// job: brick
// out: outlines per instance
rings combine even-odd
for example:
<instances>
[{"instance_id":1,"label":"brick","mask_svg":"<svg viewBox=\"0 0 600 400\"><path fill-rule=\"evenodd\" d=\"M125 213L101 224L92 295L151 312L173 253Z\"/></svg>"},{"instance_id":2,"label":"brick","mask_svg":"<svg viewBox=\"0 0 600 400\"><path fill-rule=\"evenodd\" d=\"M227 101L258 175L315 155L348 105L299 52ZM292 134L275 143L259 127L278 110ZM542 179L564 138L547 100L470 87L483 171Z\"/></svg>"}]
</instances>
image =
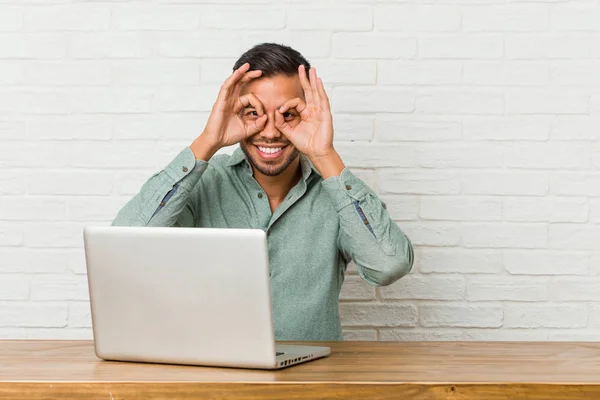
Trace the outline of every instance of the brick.
<instances>
[{"instance_id":1,"label":"brick","mask_svg":"<svg viewBox=\"0 0 600 400\"><path fill-rule=\"evenodd\" d=\"M17 140L23 140L26 135L25 124L25 120L18 118L2 120L0 118L0 141Z\"/></svg>"},{"instance_id":2,"label":"brick","mask_svg":"<svg viewBox=\"0 0 600 400\"><path fill-rule=\"evenodd\" d=\"M423 94L418 96L416 102L416 109L418 113L435 114L504 114L504 94L492 92L466 91L457 91L439 90L430 94Z\"/></svg>"},{"instance_id":3,"label":"brick","mask_svg":"<svg viewBox=\"0 0 600 400\"><path fill-rule=\"evenodd\" d=\"M0 272L5 273L19 273L34 274L38 273L51 274L63 273L67 271L67 256L61 250L45 250L20 247L21 248L6 248L0 249L0 258L2 261L0 268Z\"/></svg>"},{"instance_id":4,"label":"brick","mask_svg":"<svg viewBox=\"0 0 600 400\"><path fill-rule=\"evenodd\" d=\"M442 6L416 5L379 5L375 7L375 12L374 17L376 30L384 31L423 32L450 32L460 30L461 22L461 17L460 8L453 6Z\"/></svg>"},{"instance_id":5,"label":"brick","mask_svg":"<svg viewBox=\"0 0 600 400\"><path fill-rule=\"evenodd\" d=\"M66 305L53 303L36 303L6 302L0 304L0 327L22 327L26 328L41 327L56 327L58 328L67 326L67 309Z\"/></svg>"},{"instance_id":6,"label":"brick","mask_svg":"<svg viewBox=\"0 0 600 400\"><path fill-rule=\"evenodd\" d=\"M426 60L412 61L408 60L400 61L395 61L379 60L377 64L378 68L377 78L380 85L443 85L460 84L462 79L462 66L459 61L445 60Z\"/></svg>"},{"instance_id":7,"label":"brick","mask_svg":"<svg viewBox=\"0 0 600 400\"><path fill-rule=\"evenodd\" d=\"M596 250L598 247L598 237L600 237L600 226L594 225L570 224L553 224L548 226L548 247L552 249L579 250Z\"/></svg>"},{"instance_id":8,"label":"brick","mask_svg":"<svg viewBox=\"0 0 600 400\"><path fill-rule=\"evenodd\" d=\"M600 301L600 292L598 289L600 280L588 277L584 278L564 278L554 278L549 284L548 290L550 294L550 300L562 302L569 301Z\"/></svg>"},{"instance_id":9,"label":"brick","mask_svg":"<svg viewBox=\"0 0 600 400\"><path fill-rule=\"evenodd\" d=\"M591 151L589 145L581 144L551 143L533 144L522 143L505 147L505 162L508 167L535 169L559 169L563 170L574 169L589 169L591 165Z\"/></svg>"},{"instance_id":10,"label":"brick","mask_svg":"<svg viewBox=\"0 0 600 400\"><path fill-rule=\"evenodd\" d=\"M76 302L68 304L68 324L69 328L92 328L91 311L89 302Z\"/></svg>"},{"instance_id":11,"label":"brick","mask_svg":"<svg viewBox=\"0 0 600 400\"><path fill-rule=\"evenodd\" d=\"M552 304L553 305L534 305L513 304L505 306L504 326L510 328L581 328L585 327L587 323L588 313L586 306L572 306Z\"/></svg>"},{"instance_id":12,"label":"brick","mask_svg":"<svg viewBox=\"0 0 600 400\"><path fill-rule=\"evenodd\" d=\"M121 85L146 85L175 84L196 85L200 83L200 66L198 62L163 61L157 62L153 61L149 62L145 61L129 61L116 64L111 69L111 80L114 84Z\"/></svg>"},{"instance_id":13,"label":"brick","mask_svg":"<svg viewBox=\"0 0 600 400\"><path fill-rule=\"evenodd\" d=\"M463 194L478 195L520 195L524 196L529 195L545 195L548 193L549 179L548 175L543 173L520 172L516 173L488 172L482 173L465 173L463 176Z\"/></svg>"},{"instance_id":14,"label":"brick","mask_svg":"<svg viewBox=\"0 0 600 400\"><path fill-rule=\"evenodd\" d=\"M151 57L154 53L154 36L147 32L82 32L69 36L68 44L68 53L71 58L78 59L99 59L144 58Z\"/></svg>"},{"instance_id":15,"label":"brick","mask_svg":"<svg viewBox=\"0 0 600 400\"><path fill-rule=\"evenodd\" d=\"M110 70L107 63L83 61L79 62L51 61L42 61L40 62L29 62L26 66L26 73L28 84L52 86L83 86L97 86L108 85L110 82Z\"/></svg>"},{"instance_id":16,"label":"brick","mask_svg":"<svg viewBox=\"0 0 600 400\"><path fill-rule=\"evenodd\" d=\"M418 211L419 207L418 200L416 196L383 195L379 197L386 205L387 211L392 219L398 221L418 220Z\"/></svg>"},{"instance_id":17,"label":"brick","mask_svg":"<svg viewBox=\"0 0 600 400\"><path fill-rule=\"evenodd\" d=\"M379 142L410 141L415 141L434 142L459 140L462 135L461 121L455 118L429 116L426 118L409 115L388 115L384 114L376 116L375 123L375 137Z\"/></svg>"},{"instance_id":18,"label":"brick","mask_svg":"<svg viewBox=\"0 0 600 400\"><path fill-rule=\"evenodd\" d=\"M589 322L588 329L591 328L600 328L600 304L592 304L594 305L590 305L589 314ZM596 336L600 338L600 335Z\"/></svg>"},{"instance_id":19,"label":"brick","mask_svg":"<svg viewBox=\"0 0 600 400\"><path fill-rule=\"evenodd\" d=\"M550 12L550 28L555 31L582 31L587 32L600 30L600 28L597 22L600 18L600 10L598 10L594 7L574 7L569 5L567 6L562 5L562 6L553 7Z\"/></svg>"},{"instance_id":20,"label":"brick","mask_svg":"<svg viewBox=\"0 0 600 400\"><path fill-rule=\"evenodd\" d=\"M455 246L459 244L460 240L460 230L458 225L454 223L422 222L406 222L401 225L402 229L411 240L412 244L418 246Z\"/></svg>"},{"instance_id":21,"label":"brick","mask_svg":"<svg viewBox=\"0 0 600 400\"><path fill-rule=\"evenodd\" d=\"M142 186L151 176L154 173L149 171L145 172L143 171L141 172L117 172L115 176L115 190L116 194L121 195L132 196L138 193Z\"/></svg>"},{"instance_id":22,"label":"brick","mask_svg":"<svg viewBox=\"0 0 600 400\"><path fill-rule=\"evenodd\" d=\"M259 33L244 33L241 38L243 51L247 50L259 43L268 42L283 43L295 49L308 59L321 58L329 58L332 50L332 44L331 33L327 31L305 31L273 30L266 30ZM236 54L235 57L239 57L240 54ZM367 57L355 57L357 58L369 58ZM349 59L354 57L345 57Z\"/></svg>"},{"instance_id":23,"label":"brick","mask_svg":"<svg viewBox=\"0 0 600 400\"><path fill-rule=\"evenodd\" d=\"M0 65L0 85L12 85L23 84L25 81L25 63L18 61L9 60L3 61Z\"/></svg>"},{"instance_id":24,"label":"brick","mask_svg":"<svg viewBox=\"0 0 600 400\"><path fill-rule=\"evenodd\" d=\"M66 114L68 111L67 96L63 93L44 90L36 90L13 89L0 91L0 114Z\"/></svg>"},{"instance_id":25,"label":"brick","mask_svg":"<svg viewBox=\"0 0 600 400\"><path fill-rule=\"evenodd\" d=\"M158 55L165 57L190 58L197 57L239 57L242 49L241 44L241 39L235 34L223 32L181 33L174 32L170 33L164 33L157 34L157 44L156 44Z\"/></svg>"},{"instance_id":26,"label":"brick","mask_svg":"<svg viewBox=\"0 0 600 400\"><path fill-rule=\"evenodd\" d=\"M79 223L49 222L30 223L24 224L24 244L29 247L34 248L75 248L83 245L83 234L84 224Z\"/></svg>"},{"instance_id":27,"label":"brick","mask_svg":"<svg viewBox=\"0 0 600 400\"><path fill-rule=\"evenodd\" d=\"M13 196L0 198L0 220L9 221L64 221L66 218L66 201L62 199L58 199L39 197L19 197Z\"/></svg>"},{"instance_id":28,"label":"brick","mask_svg":"<svg viewBox=\"0 0 600 400\"><path fill-rule=\"evenodd\" d=\"M592 39L576 35L556 34L517 34L513 35L506 35L505 42L505 53L507 59L520 59L527 60L550 59L576 59L589 58L592 51Z\"/></svg>"},{"instance_id":29,"label":"brick","mask_svg":"<svg viewBox=\"0 0 600 400\"><path fill-rule=\"evenodd\" d=\"M419 307L419 322L422 327L460 327L464 328L473 327L498 327L502 326L503 314L503 308L495 306L475 306L453 305L424 305Z\"/></svg>"},{"instance_id":30,"label":"brick","mask_svg":"<svg viewBox=\"0 0 600 400\"><path fill-rule=\"evenodd\" d=\"M374 123L373 117L360 115L342 114L337 114L333 116L335 133L334 140L339 141L369 141L373 139Z\"/></svg>"},{"instance_id":31,"label":"brick","mask_svg":"<svg viewBox=\"0 0 600 400\"><path fill-rule=\"evenodd\" d=\"M500 59L503 55L503 39L501 35L493 34L448 34L443 36L430 36L421 38L418 45L420 57L424 59Z\"/></svg>"},{"instance_id":32,"label":"brick","mask_svg":"<svg viewBox=\"0 0 600 400\"><path fill-rule=\"evenodd\" d=\"M354 330L344 329L343 332L344 341L377 341L377 330L368 329Z\"/></svg>"},{"instance_id":33,"label":"brick","mask_svg":"<svg viewBox=\"0 0 600 400\"><path fill-rule=\"evenodd\" d=\"M494 141L511 141L516 140L539 141L546 141L549 137L552 123L552 119L547 116L528 115L524 116L463 116L463 130L465 139L471 141L489 140Z\"/></svg>"},{"instance_id":34,"label":"brick","mask_svg":"<svg viewBox=\"0 0 600 400\"><path fill-rule=\"evenodd\" d=\"M416 261L419 266L419 272L425 274L431 273L440 274L449 273L472 274L499 274L502 270L502 253L497 250L454 249L432 249L428 248L423 250Z\"/></svg>"},{"instance_id":35,"label":"brick","mask_svg":"<svg viewBox=\"0 0 600 400\"><path fill-rule=\"evenodd\" d=\"M469 329L463 330L462 337L458 340L467 341L495 341L499 342L514 341L528 342L535 341L547 341L549 336L548 331L536 329L535 330L525 329Z\"/></svg>"},{"instance_id":36,"label":"brick","mask_svg":"<svg viewBox=\"0 0 600 400\"><path fill-rule=\"evenodd\" d=\"M600 85L600 78L596 72L597 72L600 67L599 63L588 61L589 62L576 64L570 63L567 65L559 65L553 66L551 83L558 85L580 85L586 87L590 85Z\"/></svg>"},{"instance_id":37,"label":"brick","mask_svg":"<svg viewBox=\"0 0 600 400\"><path fill-rule=\"evenodd\" d=\"M379 288L381 296L384 300L399 300L397 299L409 300L413 299L418 300L463 300L465 297L465 279L461 277L454 277L442 276L438 277L409 275L390 286Z\"/></svg>"},{"instance_id":38,"label":"brick","mask_svg":"<svg viewBox=\"0 0 600 400\"><path fill-rule=\"evenodd\" d=\"M11 223L4 222L0 221L0 246L4 247L21 246L24 242L24 230L21 224Z\"/></svg>"},{"instance_id":39,"label":"brick","mask_svg":"<svg viewBox=\"0 0 600 400\"><path fill-rule=\"evenodd\" d=\"M416 326L417 312L415 307L411 305L381 304L368 304L342 303L340 306L340 314L343 327L371 326L378 327Z\"/></svg>"},{"instance_id":40,"label":"brick","mask_svg":"<svg viewBox=\"0 0 600 400\"><path fill-rule=\"evenodd\" d=\"M408 91L402 89L388 88L379 88L341 87L335 87L330 97L333 112L358 112L363 113L367 112L384 113L409 113L415 110L415 95Z\"/></svg>"},{"instance_id":41,"label":"brick","mask_svg":"<svg viewBox=\"0 0 600 400\"><path fill-rule=\"evenodd\" d=\"M237 59L235 58L227 58L223 59L206 59L199 60L200 64L201 78L201 83L216 83L221 84L232 74L235 63Z\"/></svg>"},{"instance_id":42,"label":"brick","mask_svg":"<svg viewBox=\"0 0 600 400\"><path fill-rule=\"evenodd\" d=\"M18 31L22 29L23 25L23 21L24 9L20 7L8 5L0 5L0 32L7 31Z\"/></svg>"},{"instance_id":43,"label":"brick","mask_svg":"<svg viewBox=\"0 0 600 400\"><path fill-rule=\"evenodd\" d=\"M575 341L580 342L597 342L600 338L600 331L587 329L583 332L570 331L572 330L564 332L548 333L548 341L567 341L571 342Z\"/></svg>"},{"instance_id":44,"label":"brick","mask_svg":"<svg viewBox=\"0 0 600 400\"><path fill-rule=\"evenodd\" d=\"M488 278L484 280L480 278L469 280L466 287L466 298L470 301L546 301L548 298L548 281L544 278L510 278L510 279L494 277L493 279Z\"/></svg>"},{"instance_id":45,"label":"brick","mask_svg":"<svg viewBox=\"0 0 600 400\"><path fill-rule=\"evenodd\" d=\"M64 251L67 258L66 264L69 271L77 275L84 275L87 273L86 264L85 254L83 249L72 249Z\"/></svg>"},{"instance_id":46,"label":"brick","mask_svg":"<svg viewBox=\"0 0 600 400\"><path fill-rule=\"evenodd\" d=\"M71 276L65 275L63 276L41 276L34 279L31 284L31 299L35 301L62 300L88 300L89 296L89 291L86 276Z\"/></svg>"},{"instance_id":47,"label":"brick","mask_svg":"<svg viewBox=\"0 0 600 400\"><path fill-rule=\"evenodd\" d=\"M422 197L420 201L420 211L419 216L424 220L466 221L500 221L502 218L502 203L500 199L488 198L457 197L437 196L435 197Z\"/></svg>"},{"instance_id":48,"label":"brick","mask_svg":"<svg viewBox=\"0 0 600 400\"><path fill-rule=\"evenodd\" d=\"M208 112L211 110L219 92L220 86L211 85L193 86L188 85L181 87L182 86L159 89L157 93L157 104L161 111L174 111L178 112L185 111L201 111Z\"/></svg>"},{"instance_id":49,"label":"brick","mask_svg":"<svg viewBox=\"0 0 600 400\"><path fill-rule=\"evenodd\" d=\"M0 33L0 59L8 59L12 58L25 59L54 59L63 57L66 53L66 41L64 35L60 34L28 34Z\"/></svg>"},{"instance_id":50,"label":"brick","mask_svg":"<svg viewBox=\"0 0 600 400\"><path fill-rule=\"evenodd\" d=\"M600 126L600 118L587 115L557 115L551 129L551 140L559 140L572 141L577 140L596 140L599 138Z\"/></svg>"},{"instance_id":51,"label":"brick","mask_svg":"<svg viewBox=\"0 0 600 400\"><path fill-rule=\"evenodd\" d=\"M381 193L410 194L424 194L433 195L444 194L448 195L460 193L461 189L460 176L454 173L442 172L424 172L418 171L400 172L392 170L381 170L377 172L377 183Z\"/></svg>"},{"instance_id":52,"label":"brick","mask_svg":"<svg viewBox=\"0 0 600 400\"><path fill-rule=\"evenodd\" d=\"M350 167L372 168L391 167L411 167L416 166L415 152L413 147L398 145L371 143L339 143L336 148L346 165Z\"/></svg>"},{"instance_id":53,"label":"brick","mask_svg":"<svg viewBox=\"0 0 600 400\"><path fill-rule=\"evenodd\" d=\"M344 281L340 295L340 300L375 300L375 288L367 283L358 276L347 276Z\"/></svg>"},{"instance_id":54,"label":"brick","mask_svg":"<svg viewBox=\"0 0 600 400\"><path fill-rule=\"evenodd\" d=\"M463 15L462 26L463 30L471 32L525 32L530 31L534 32L546 30L548 26L548 8L543 5L509 5L505 6L492 6L484 7L478 6L462 8Z\"/></svg>"},{"instance_id":55,"label":"brick","mask_svg":"<svg viewBox=\"0 0 600 400\"><path fill-rule=\"evenodd\" d=\"M456 330L444 329L435 329L427 328L429 329L409 328L402 328L398 329L380 329L380 340L383 341L456 341L461 339L461 332Z\"/></svg>"},{"instance_id":56,"label":"brick","mask_svg":"<svg viewBox=\"0 0 600 400\"><path fill-rule=\"evenodd\" d=\"M0 170L0 195L15 195L24 194L27 190L27 183L23 174L13 172L8 170L4 171Z\"/></svg>"},{"instance_id":57,"label":"brick","mask_svg":"<svg viewBox=\"0 0 600 400\"><path fill-rule=\"evenodd\" d=\"M333 84L376 84L378 71L376 62L367 60L325 60L327 61L312 62L311 65L317 70L317 75L322 79L324 83Z\"/></svg>"},{"instance_id":58,"label":"brick","mask_svg":"<svg viewBox=\"0 0 600 400\"><path fill-rule=\"evenodd\" d=\"M29 283L28 279L24 276L9 276L1 275L0 286L0 301L10 300L11 301L21 301L28 300L29 296Z\"/></svg>"},{"instance_id":59,"label":"brick","mask_svg":"<svg viewBox=\"0 0 600 400\"><path fill-rule=\"evenodd\" d=\"M554 197L552 198L503 198L502 213L504 220L518 222L587 222L590 207L587 199L581 198Z\"/></svg>"},{"instance_id":60,"label":"brick","mask_svg":"<svg viewBox=\"0 0 600 400\"><path fill-rule=\"evenodd\" d=\"M130 198L97 197L91 198L85 198L77 197L68 200L68 221L79 221L88 222L92 221L109 222L113 220L118 212Z\"/></svg>"},{"instance_id":61,"label":"brick","mask_svg":"<svg viewBox=\"0 0 600 400\"><path fill-rule=\"evenodd\" d=\"M199 136L201 129L205 126L209 116L209 112L189 113L173 113L158 115L121 115L114 118L115 130L114 137L120 141L129 140L156 140L160 139L173 140L186 140L191 143L195 137Z\"/></svg>"},{"instance_id":62,"label":"brick","mask_svg":"<svg viewBox=\"0 0 600 400\"><path fill-rule=\"evenodd\" d=\"M113 183L113 179L112 174L105 172L83 171L56 171L52 172L48 171L37 171L39 172L29 173L27 178L28 188L28 193L38 195L108 195L112 191Z\"/></svg>"},{"instance_id":63,"label":"brick","mask_svg":"<svg viewBox=\"0 0 600 400\"><path fill-rule=\"evenodd\" d=\"M286 25L285 11L281 9L250 8L238 7L233 8L203 8L201 14L201 28L235 30L276 30L284 28Z\"/></svg>"},{"instance_id":64,"label":"brick","mask_svg":"<svg viewBox=\"0 0 600 400\"><path fill-rule=\"evenodd\" d=\"M381 33L363 34L365 33L334 33L333 38L333 53L334 57L344 59L348 58L353 59L396 59L401 58L406 59L415 58L417 51L417 44L416 40L412 38L400 37L396 35Z\"/></svg>"},{"instance_id":65,"label":"brick","mask_svg":"<svg viewBox=\"0 0 600 400\"><path fill-rule=\"evenodd\" d=\"M547 225L539 224L512 223L508 224L489 223L487 224L464 224L461 228L461 243L464 247L473 248L545 248L548 243Z\"/></svg>"},{"instance_id":66,"label":"brick","mask_svg":"<svg viewBox=\"0 0 600 400\"><path fill-rule=\"evenodd\" d=\"M570 196L600 196L600 176L594 173L588 172L572 173L564 172L557 172L552 174L550 181L550 194Z\"/></svg>"},{"instance_id":67,"label":"brick","mask_svg":"<svg viewBox=\"0 0 600 400\"><path fill-rule=\"evenodd\" d=\"M517 275L587 275L590 265L589 257L587 254L559 251L561 252L535 251L526 251L510 250L503 253L503 262L505 270L510 274Z\"/></svg>"},{"instance_id":68,"label":"brick","mask_svg":"<svg viewBox=\"0 0 600 400\"><path fill-rule=\"evenodd\" d=\"M113 125L112 119L102 115L76 116L69 115L63 116L38 116L28 118L26 130L27 132L27 137L39 140L108 140L112 137Z\"/></svg>"},{"instance_id":69,"label":"brick","mask_svg":"<svg viewBox=\"0 0 600 400\"><path fill-rule=\"evenodd\" d=\"M126 30L178 31L195 30L200 26L200 9L191 7L171 6L157 6L146 3L141 5L123 4L115 6L112 12L112 18L113 26L119 30Z\"/></svg>"},{"instance_id":70,"label":"brick","mask_svg":"<svg viewBox=\"0 0 600 400\"><path fill-rule=\"evenodd\" d=\"M138 89L112 88L101 88L94 90L86 89L72 93L69 97L69 109L71 113L89 114L100 113L147 113L152 112L152 103L154 95L153 90L142 88Z\"/></svg>"},{"instance_id":71,"label":"brick","mask_svg":"<svg viewBox=\"0 0 600 400\"><path fill-rule=\"evenodd\" d=\"M465 144L445 143L440 145L436 144L420 144L417 148L417 164L422 167L429 168L499 168L503 166L503 148L494 144Z\"/></svg>"},{"instance_id":72,"label":"brick","mask_svg":"<svg viewBox=\"0 0 600 400\"><path fill-rule=\"evenodd\" d=\"M361 6L350 6L330 8L314 7L304 5L300 7L286 7L286 21L285 25L287 29L298 30L319 30L327 27L337 32L342 31L371 31L373 26L373 12L371 7Z\"/></svg>"},{"instance_id":73,"label":"brick","mask_svg":"<svg viewBox=\"0 0 600 400\"><path fill-rule=\"evenodd\" d=\"M497 86L538 86L547 85L550 80L550 70L549 66L541 64L535 64L520 62L504 62L500 63L496 61L469 61L464 64L463 77L464 83L474 85Z\"/></svg>"},{"instance_id":74,"label":"brick","mask_svg":"<svg viewBox=\"0 0 600 400\"><path fill-rule=\"evenodd\" d=\"M26 30L31 31L105 31L110 28L111 8L108 4L79 4L57 5L49 7L40 6L27 8L24 17L24 26Z\"/></svg>"},{"instance_id":75,"label":"brick","mask_svg":"<svg viewBox=\"0 0 600 400\"><path fill-rule=\"evenodd\" d=\"M507 113L525 114L585 114L589 113L590 105L590 99L589 95L569 92L559 92L553 91L551 92L511 92L506 94L506 109Z\"/></svg>"}]
</instances>

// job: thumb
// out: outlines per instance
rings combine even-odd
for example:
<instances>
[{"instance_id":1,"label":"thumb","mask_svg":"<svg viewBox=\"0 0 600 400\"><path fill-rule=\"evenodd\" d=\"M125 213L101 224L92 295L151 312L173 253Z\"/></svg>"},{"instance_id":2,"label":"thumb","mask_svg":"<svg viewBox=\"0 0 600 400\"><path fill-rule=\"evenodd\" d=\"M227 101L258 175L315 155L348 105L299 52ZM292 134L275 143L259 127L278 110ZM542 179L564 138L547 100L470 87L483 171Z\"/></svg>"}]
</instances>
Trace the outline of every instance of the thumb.
<instances>
[{"instance_id":1,"label":"thumb","mask_svg":"<svg viewBox=\"0 0 600 400\"><path fill-rule=\"evenodd\" d=\"M276 110L275 115L275 125L277 129L285 135L288 139L288 140L292 141L293 131L293 130L289 123L285 121L285 118L284 118L282 113L278 110Z\"/></svg>"},{"instance_id":2,"label":"thumb","mask_svg":"<svg viewBox=\"0 0 600 400\"><path fill-rule=\"evenodd\" d=\"M258 118L248 125L247 126L247 137L249 137L263 130L265 126L267 119L267 114L264 114Z\"/></svg>"}]
</instances>

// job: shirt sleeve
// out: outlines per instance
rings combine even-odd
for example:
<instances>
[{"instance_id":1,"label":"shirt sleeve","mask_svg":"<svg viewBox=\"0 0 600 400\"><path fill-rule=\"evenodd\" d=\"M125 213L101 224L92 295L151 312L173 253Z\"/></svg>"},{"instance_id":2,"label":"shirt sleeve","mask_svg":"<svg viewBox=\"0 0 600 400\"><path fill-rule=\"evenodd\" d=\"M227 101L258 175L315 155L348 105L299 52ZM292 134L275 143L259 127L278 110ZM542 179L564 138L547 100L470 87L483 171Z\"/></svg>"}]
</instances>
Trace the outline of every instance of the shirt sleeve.
<instances>
[{"instance_id":1,"label":"shirt sleeve","mask_svg":"<svg viewBox=\"0 0 600 400\"><path fill-rule=\"evenodd\" d=\"M195 225L196 217L196 204L193 200L193 189L208 167L208 161L196 160L192 150L188 146L178 154L176 158L161 171L151 176L144 184L136 195L124 205L112 222L112 226L162 226L167 227L176 226L191 227Z\"/></svg>"},{"instance_id":2,"label":"shirt sleeve","mask_svg":"<svg viewBox=\"0 0 600 400\"><path fill-rule=\"evenodd\" d=\"M345 168L340 175L325 180L321 183L329 196L339 217L340 229L338 240L338 245L342 253L348 259L353 259L357 266L360 276L370 284L378 286L389 285L407 274L412 268L414 257L413 247L409 239L389 215L384 204L370 187L352 173L349 169Z\"/></svg>"}]
</instances>

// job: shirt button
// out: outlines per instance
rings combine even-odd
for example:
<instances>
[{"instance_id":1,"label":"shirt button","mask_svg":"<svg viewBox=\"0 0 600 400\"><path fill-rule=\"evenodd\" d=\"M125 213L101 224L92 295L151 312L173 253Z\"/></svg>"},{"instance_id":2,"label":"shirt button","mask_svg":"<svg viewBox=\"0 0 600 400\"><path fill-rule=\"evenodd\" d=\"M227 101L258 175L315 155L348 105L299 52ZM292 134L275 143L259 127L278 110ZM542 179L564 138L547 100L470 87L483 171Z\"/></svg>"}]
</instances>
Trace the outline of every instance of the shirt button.
<instances>
[{"instance_id":1,"label":"shirt button","mask_svg":"<svg viewBox=\"0 0 600 400\"><path fill-rule=\"evenodd\" d=\"M166 206L165 205L165 202L161 202L160 205L162 207Z\"/></svg>"},{"instance_id":2,"label":"shirt button","mask_svg":"<svg viewBox=\"0 0 600 400\"><path fill-rule=\"evenodd\" d=\"M186 167L184 167L182 168L183 172L187 172L188 170L188 168Z\"/></svg>"},{"instance_id":3,"label":"shirt button","mask_svg":"<svg viewBox=\"0 0 600 400\"><path fill-rule=\"evenodd\" d=\"M352 186L351 185L347 185L345 186L346 190L351 190L352 188Z\"/></svg>"},{"instance_id":4,"label":"shirt button","mask_svg":"<svg viewBox=\"0 0 600 400\"><path fill-rule=\"evenodd\" d=\"M271 234L271 232L269 231L267 231L267 236L268 238Z\"/></svg>"},{"instance_id":5,"label":"shirt button","mask_svg":"<svg viewBox=\"0 0 600 400\"><path fill-rule=\"evenodd\" d=\"M258 193L258 198L262 199L263 198L263 194L262 193Z\"/></svg>"}]
</instances>

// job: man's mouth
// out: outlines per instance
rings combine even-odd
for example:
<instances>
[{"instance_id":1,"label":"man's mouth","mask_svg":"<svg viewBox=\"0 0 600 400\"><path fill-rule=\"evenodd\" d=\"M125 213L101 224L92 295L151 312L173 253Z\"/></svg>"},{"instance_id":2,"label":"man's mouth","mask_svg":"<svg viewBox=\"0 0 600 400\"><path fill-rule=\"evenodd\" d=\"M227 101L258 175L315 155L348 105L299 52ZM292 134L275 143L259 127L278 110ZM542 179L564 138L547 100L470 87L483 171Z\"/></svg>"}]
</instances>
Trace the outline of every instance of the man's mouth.
<instances>
[{"instance_id":1,"label":"man's mouth","mask_svg":"<svg viewBox=\"0 0 600 400\"><path fill-rule=\"evenodd\" d=\"M271 146L267 146L255 145L255 146L258 150L260 156L265 159L273 159L278 157L282 154L284 149L286 146L285 145Z\"/></svg>"}]
</instances>

